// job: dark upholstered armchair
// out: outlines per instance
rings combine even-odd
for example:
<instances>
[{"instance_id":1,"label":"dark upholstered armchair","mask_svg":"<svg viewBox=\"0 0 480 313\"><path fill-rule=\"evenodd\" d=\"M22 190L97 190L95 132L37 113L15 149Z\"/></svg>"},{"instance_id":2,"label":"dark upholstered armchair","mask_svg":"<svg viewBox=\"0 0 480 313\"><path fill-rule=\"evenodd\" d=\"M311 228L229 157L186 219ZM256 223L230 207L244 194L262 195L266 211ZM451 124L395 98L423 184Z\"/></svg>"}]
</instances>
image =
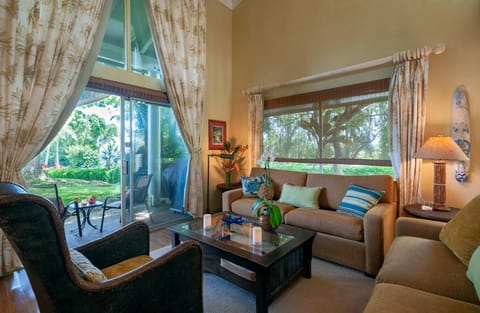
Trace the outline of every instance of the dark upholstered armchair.
<instances>
[{"instance_id":1,"label":"dark upholstered armchair","mask_svg":"<svg viewBox=\"0 0 480 313\"><path fill-rule=\"evenodd\" d=\"M0 226L11 243L23 264L32 286L41 312L92 312L203 312L202 290L202 282L203 276L202 249L196 242L186 242L157 259L150 259L137 267L111 278L96 282L88 281L71 258L71 253L67 247L61 219L52 203L46 199L29 193L21 186L11 183L0 182ZM104 269L129 259L149 254L149 229L145 223L135 222L107 236L75 249L88 259L96 268Z\"/></svg>"}]
</instances>

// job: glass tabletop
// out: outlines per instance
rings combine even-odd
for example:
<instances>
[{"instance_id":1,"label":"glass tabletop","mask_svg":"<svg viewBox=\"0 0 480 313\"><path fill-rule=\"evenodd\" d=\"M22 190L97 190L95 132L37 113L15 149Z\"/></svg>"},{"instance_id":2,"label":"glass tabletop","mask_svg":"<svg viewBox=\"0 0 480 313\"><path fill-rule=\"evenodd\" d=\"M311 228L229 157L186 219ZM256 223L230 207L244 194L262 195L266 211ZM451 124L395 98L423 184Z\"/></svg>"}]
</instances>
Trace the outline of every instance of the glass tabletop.
<instances>
[{"instance_id":1,"label":"glass tabletop","mask_svg":"<svg viewBox=\"0 0 480 313\"><path fill-rule=\"evenodd\" d=\"M254 226L258 226L251 221L247 220L240 224L234 223L228 225L222 221L222 214L216 214L212 216L211 226L208 228L204 228L202 219L197 219L193 221L177 225L173 228L176 232L183 233L192 232L211 239L220 241L224 244L229 246L234 247L259 255L265 255L269 253L293 239L294 235L284 234L274 231L267 232L262 230L261 243L257 244L253 244L253 240L252 235Z\"/></svg>"}]
</instances>

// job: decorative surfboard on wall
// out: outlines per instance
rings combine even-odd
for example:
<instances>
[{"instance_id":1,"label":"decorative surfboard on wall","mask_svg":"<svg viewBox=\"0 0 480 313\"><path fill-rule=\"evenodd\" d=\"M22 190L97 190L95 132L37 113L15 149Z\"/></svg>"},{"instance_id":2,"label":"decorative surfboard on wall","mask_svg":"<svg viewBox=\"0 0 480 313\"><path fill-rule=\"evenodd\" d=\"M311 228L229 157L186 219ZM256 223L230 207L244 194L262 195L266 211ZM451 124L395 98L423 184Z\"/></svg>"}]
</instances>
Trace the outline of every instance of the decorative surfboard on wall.
<instances>
[{"instance_id":1,"label":"decorative surfboard on wall","mask_svg":"<svg viewBox=\"0 0 480 313\"><path fill-rule=\"evenodd\" d=\"M455 89L452 99L452 137L454 140L467 156L470 157L471 148L470 133L470 122L469 105L466 90L464 85L460 85ZM460 182L464 182L468 179L469 173L469 161L454 161L454 169L455 179Z\"/></svg>"}]
</instances>

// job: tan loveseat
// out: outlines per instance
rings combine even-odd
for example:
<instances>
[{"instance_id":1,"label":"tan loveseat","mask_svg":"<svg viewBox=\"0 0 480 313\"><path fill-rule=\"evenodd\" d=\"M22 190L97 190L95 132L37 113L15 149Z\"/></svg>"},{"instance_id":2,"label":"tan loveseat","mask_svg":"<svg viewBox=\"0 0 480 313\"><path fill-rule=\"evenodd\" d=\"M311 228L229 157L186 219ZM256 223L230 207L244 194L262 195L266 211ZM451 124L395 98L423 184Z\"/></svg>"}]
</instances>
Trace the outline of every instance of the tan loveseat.
<instances>
[{"instance_id":1,"label":"tan loveseat","mask_svg":"<svg viewBox=\"0 0 480 313\"><path fill-rule=\"evenodd\" d=\"M396 191L394 182L391 176L385 175L359 176L351 176L319 174L281 170L271 170L271 176L274 182L274 200L279 206L282 212L283 223L312 230L317 232L313 245L313 255L317 257L345 265L365 272L370 275L376 275L382 264L385 255L394 237L394 225L397 214ZM379 203L370 209L362 219L335 212L338 207L350 184L385 192ZM285 183L293 185L310 187L319 186L323 188L319 196L319 203L320 209L314 209L297 207L276 201L280 198L282 188ZM222 196L223 211L245 216L252 216L251 207L256 198L244 197L241 188L224 192ZM261 168L252 168L250 177L263 175L265 171Z\"/></svg>"},{"instance_id":2,"label":"tan loveseat","mask_svg":"<svg viewBox=\"0 0 480 313\"><path fill-rule=\"evenodd\" d=\"M446 245L439 241L439 234L445 223L406 217L400 217L396 224L396 237L385 259L384 264L377 276L374 291L363 313L374 313L433 312L437 313L448 312L480 312L479 301L474 286L466 276L467 268Z\"/></svg>"}]
</instances>

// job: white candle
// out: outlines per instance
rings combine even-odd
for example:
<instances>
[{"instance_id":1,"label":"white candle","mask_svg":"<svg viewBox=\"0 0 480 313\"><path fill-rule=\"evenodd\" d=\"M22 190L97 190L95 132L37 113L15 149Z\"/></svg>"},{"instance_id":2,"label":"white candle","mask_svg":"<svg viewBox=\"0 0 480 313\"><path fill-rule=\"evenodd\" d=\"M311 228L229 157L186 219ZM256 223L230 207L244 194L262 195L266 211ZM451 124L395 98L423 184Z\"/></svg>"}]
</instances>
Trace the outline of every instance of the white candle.
<instances>
[{"instance_id":1,"label":"white candle","mask_svg":"<svg viewBox=\"0 0 480 313\"><path fill-rule=\"evenodd\" d=\"M203 217L203 227L204 229L212 227L211 226L211 214L205 214Z\"/></svg>"},{"instance_id":2,"label":"white candle","mask_svg":"<svg viewBox=\"0 0 480 313\"><path fill-rule=\"evenodd\" d=\"M256 245L261 244L262 240L262 231L261 227L256 226L252 228L252 241L253 245Z\"/></svg>"}]
</instances>

